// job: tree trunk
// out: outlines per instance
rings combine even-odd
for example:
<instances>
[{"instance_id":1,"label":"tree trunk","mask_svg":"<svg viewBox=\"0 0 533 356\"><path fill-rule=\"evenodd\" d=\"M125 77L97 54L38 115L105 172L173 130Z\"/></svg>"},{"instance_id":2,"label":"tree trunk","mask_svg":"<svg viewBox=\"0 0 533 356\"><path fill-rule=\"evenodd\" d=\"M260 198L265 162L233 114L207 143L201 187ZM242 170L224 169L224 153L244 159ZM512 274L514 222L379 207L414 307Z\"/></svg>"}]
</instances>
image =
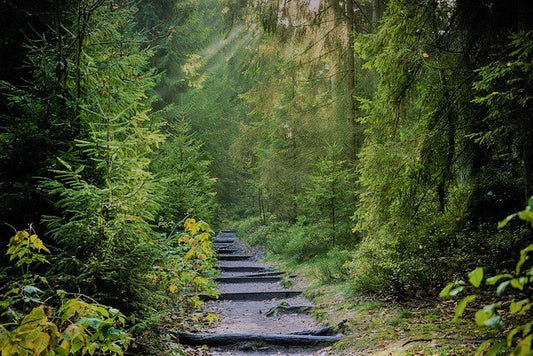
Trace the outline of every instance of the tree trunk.
<instances>
[{"instance_id":1,"label":"tree trunk","mask_svg":"<svg viewBox=\"0 0 533 356\"><path fill-rule=\"evenodd\" d=\"M361 145L360 138L357 132L356 117L356 105L354 97L355 91L355 58L354 45L355 25L354 0L349 0L346 4L346 23L347 35L346 58L346 69L347 73L346 80L347 95L346 99L347 105L347 118L350 131L350 159L352 163L355 163Z\"/></svg>"}]
</instances>

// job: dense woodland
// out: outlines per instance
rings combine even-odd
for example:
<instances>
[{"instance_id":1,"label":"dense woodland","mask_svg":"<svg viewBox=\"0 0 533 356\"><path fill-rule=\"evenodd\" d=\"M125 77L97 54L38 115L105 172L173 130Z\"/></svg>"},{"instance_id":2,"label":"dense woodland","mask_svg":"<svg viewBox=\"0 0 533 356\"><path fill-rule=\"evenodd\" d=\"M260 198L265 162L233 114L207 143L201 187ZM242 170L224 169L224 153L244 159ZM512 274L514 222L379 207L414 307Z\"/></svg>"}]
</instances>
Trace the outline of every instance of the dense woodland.
<instances>
[{"instance_id":1,"label":"dense woodland","mask_svg":"<svg viewBox=\"0 0 533 356\"><path fill-rule=\"evenodd\" d=\"M511 336L507 348L525 356L531 344L531 267L525 259L530 250L533 197L533 3L525 0L284 0L81 0L0 1L0 116L0 253L0 346L3 355L65 355L71 353L170 353L157 338L167 329L211 324L215 317L203 312L199 294L214 294L215 258L210 238L217 229L235 227L243 238L294 265L307 264L315 269L322 283L348 283L352 295L391 295L402 298L437 298L444 285L457 279L469 280L476 292L484 273L497 274L487 284L499 283L498 296L511 298L486 311L481 323L498 325L494 309L514 302L511 313L522 315L511 326L524 327ZM455 295L466 287L463 281L449 284L441 296Z\"/></svg>"}]
</instances>

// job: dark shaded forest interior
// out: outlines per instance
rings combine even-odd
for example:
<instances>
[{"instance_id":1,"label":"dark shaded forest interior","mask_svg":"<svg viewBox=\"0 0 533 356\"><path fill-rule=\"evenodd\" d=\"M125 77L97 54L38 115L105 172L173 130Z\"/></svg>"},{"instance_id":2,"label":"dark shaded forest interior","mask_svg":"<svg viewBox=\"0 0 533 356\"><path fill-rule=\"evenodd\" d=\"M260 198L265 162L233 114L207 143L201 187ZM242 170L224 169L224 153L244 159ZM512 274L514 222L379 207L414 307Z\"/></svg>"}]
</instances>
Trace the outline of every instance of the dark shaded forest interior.
<instances>
[{"instance_id":1,"label":"dark shaded forest interior","mask_svg":"<svg viewBox=\"0 0 533 356\"><path fill-rule=\"evenodd\" d=\"M531 263L533 214L533 2L523 0L67 0L0 0L0 348L2 355L135 354L210 354L178 343L171 331L202 331L216 326L218 316L205 310L205 297L216 298L217 256L213 241L214 231L236 229L238 237L289 272L306 276L306 296L315 302L314 316L329 326L343 321L343 340L325 351L332 355L385 354L433 354L531 355L533 268Z\"/></svg>"}]
</instances>

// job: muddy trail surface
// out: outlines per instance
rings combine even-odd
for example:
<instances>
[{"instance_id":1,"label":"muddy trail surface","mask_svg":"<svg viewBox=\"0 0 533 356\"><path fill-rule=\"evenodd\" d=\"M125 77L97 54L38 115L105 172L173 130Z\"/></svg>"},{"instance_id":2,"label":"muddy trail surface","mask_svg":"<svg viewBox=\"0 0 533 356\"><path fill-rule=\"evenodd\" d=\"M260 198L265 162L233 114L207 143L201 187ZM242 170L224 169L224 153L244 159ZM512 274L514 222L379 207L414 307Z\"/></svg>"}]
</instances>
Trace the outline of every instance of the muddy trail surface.
<instances>
[{"instance_id":1,"label":"muddy trail surface","mask_svg":"<svg viewBox=\"0 0 533 356\"><path fill-rule=\"evenodd\" d=\"M311 315L312 304L303 296L301 291L285 287L286 281L292 278L271 265L260 262L259 254L252 251L243 243L236 238L234 230L221 231L214 239L218 257L218 268L222 272L217 281L220 295L216 301L205 297L208 311L216 314L219 320L213 328L202 333L181 333L179 339L180 343L196 346L207 345L209 355L327 355L332 354L328 346L340 340L341 336L337 332L337 328L318 325Z\"/></svg>"}]
</instances>

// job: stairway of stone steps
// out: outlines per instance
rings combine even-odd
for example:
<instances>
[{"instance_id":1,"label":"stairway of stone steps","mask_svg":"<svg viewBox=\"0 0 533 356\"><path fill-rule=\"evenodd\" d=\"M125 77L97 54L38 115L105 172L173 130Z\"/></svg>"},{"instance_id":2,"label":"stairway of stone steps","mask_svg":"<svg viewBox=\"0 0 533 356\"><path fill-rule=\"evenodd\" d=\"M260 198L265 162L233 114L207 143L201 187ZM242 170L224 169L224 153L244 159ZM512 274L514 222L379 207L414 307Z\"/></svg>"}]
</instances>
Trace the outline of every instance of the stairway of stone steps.
<instances>
[{"instance_id":1,"label":"stairway of stone steps","mask_svg":"<svg viewBox=\"0 0 533 356\"><path fill-rule=\"evenodd\" d=\"M180 333L179 342L195 346L207 344L211 355L328 355L327 346L342 339L332 328L318 325L310 314L312 304L304 298L301 291L286 288L280 283L285 275L274 266L263 263L240 241L236 237L235 230L226 230L219 233L213 240L217 252L218 260L217 266L221 273L217 281L219 289L219 299L204 296L207 309L217 315L219 320L215 327L204 333Z\"/></svg>"}]
</instances>

